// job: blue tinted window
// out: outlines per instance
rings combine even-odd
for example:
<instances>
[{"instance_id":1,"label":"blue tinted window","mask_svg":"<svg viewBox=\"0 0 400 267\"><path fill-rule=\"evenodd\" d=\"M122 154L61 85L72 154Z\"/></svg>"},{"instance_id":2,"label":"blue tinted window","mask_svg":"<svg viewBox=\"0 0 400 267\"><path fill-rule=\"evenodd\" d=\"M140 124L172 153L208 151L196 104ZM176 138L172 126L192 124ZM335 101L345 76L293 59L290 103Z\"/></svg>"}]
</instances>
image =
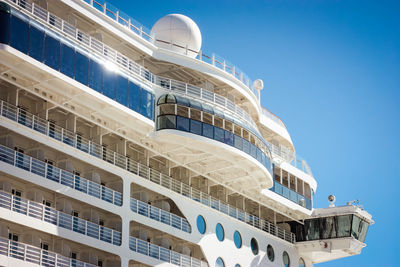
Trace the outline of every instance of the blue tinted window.
<instances>
[{"instance_id":1,"label":"blue tinted window","mask_svg":"<svg viewBox=\"0 0 400 267\"><path fill-rule=\"evenodd\" d=\"M216 267L225 267L224 261L219 257L218 257L216 261Z\"/></svg>"},{"instance_id":2,"label":"blue tinted window","mask_svg":"<svg viewBox=\"0 0 400 267\"><path fill-rule=\"evenodd\" d=\"M128 84L128 79L120 75L118 75L116 81L116 101L126 106L128 105L128 97L129 93Z\"/></svg>"},{"instance_id":3,"label":"blue tinted window","mask_svg":"<svg viewBox=\"0 0 400 267\"><path fill-rule=\"evenodd\" d=\"M224 131L224 136L225 134L224 141L225 143L229 145L233 146L233 133L228 131Z\"/></svg>"},{"instance_id":4,"label":"blue tinted window","mask_svg":"<svg viewBox=\"0 0 400 267\"><path fill-rule=\"evenodd\" d=\"M60 52L60 41L55 36L48 33L46 33L45 40L45 44L44 63L50 67L56 70L59 70Z\"/></svg>"},{"instance_id":5,"label":"blue tinted window","mask_svg":"<svg viewBox=\"0 0 400 267\"><path fill-rule=\"evenodd\" d=\"M248 154L250 154L250 142L247 142L249 141L243 139L243 151Z\"/></svg>"},{"instance_id":6,"label":"blue tinted window","mask_svg":"<svg viewBox=\"0 0 400 267\"><path fill-rule=\"evenodd\" d=\"M44 31L31 25L30 27L29 44L29 55L35 59L41 62L43 61L44 51Z\"/></svg>"},{"instance_id":7,"label":"blue tinted window","mask_svg":"<svg viewBox=\"0 0 400 267\"><path fill-rule=\"evenodd\" d=\"M256 157L259 162L262 162L262 155L261 157L262 151L258 148L256 148Z\"/></svg>"},{"instance_id":8,"label":"blue tinted window","mask_svg":"<svg viewBox=\"0 0 400 267\"><path fill-rule=\"evenodd\" d=\"M29 33L28 35L29 28L28 23L22 20L21 18L17 17L13 14L11 17L11 21L10 40L10 45L16 49L26 54L28 51L28 47ZM3 27L3 25L0 26Z\"/></svg>"},{"instance_id":9,"label":"blue tinted window","mask_svg":"<svg viewBox=\"0 0 400 267\"><path fill-rule=\"evenodd\" d=\"M197 226L199 233L204 234L206 230L206 223L204 218L202 217L204 216L198 215L197 219L196 223L197 221Z\"/></svg>"},{"instance_id":10,"label":"blue tinted window","mask_svg":"<svg viewBox=\"0 0 400 267\"><path fill-rule=\"evenodd\" d=\"M96 61L92 59L90 59L89 68L89 87L99 92L102 92L102 76L103 69L101 65Z\"/></svg>"},{"instance_id":11,"label":"blue tinted window","mask_svg":"<svg viewBox=\"0 0 400 267\"><path fill-rule=\"evenodd\" d=\"M0 11L0 25L2 25L0 28L0 43L7 44L9 43L10 25L10 14L3 11Z\"/></svg>"},{"instance_id":12,"label":"blue tinted window","mask_svg":"<svg viewBox=\"0 0 400 267\"><path fill-rule=\"evenodd\" d=\"M135 83L131 81L129 83L129 107L133 110L137 112L141 111L140 110L140 94L141 88Z\"/></svg>"},{"instance_id":13,"label":"blue tinted window","mask_svg":"<svg viewBox=\"0 0 400 267\"><path fill-rule=\"evenodd\" d=\"M195 134L200 135L202 134L202 122L196 120L192 120L191 118L190 123L190 132Z\"/></svg>"},{"instance_id":14,"label":"blue tinted window","mask_svg":"<svg viewBox=\"0 0 400 267\"><path fill-rule=\"evenodd\" d=\"M240 137L236 135L234 135L234 145L237 149L242 150L243 148L243 139Z\"/></svg>"},{"instance_id":15,"label":"blue tinted window","mask_svg":"<svg viewBox=\"0 0 400 267\"><path fill-rule=\"evenodd\" d=\"M115 73L106 69L103 66L103 76L102 93L106 96L114 100L115 98Z\"/></svg>"},{"instance_id":16,"label":"blue tinted window","mask_svg":"<svg viewBox=\"0 0 400 267\"><path fill-rule=\"evenodd\" d=\"M216 235L218 240L222 242L223 241L225 236L224 229L220 223L219 222L216 226Z\"/></svg>"},{"instance_id":17,"label":"blue tinted window","mask_svg":"<svg viewBox=\"0 0 400 267\"><path fill-rule=\"evenodd\" d=\"M140 101L141 101L140 109L140 113L148 118L153 119L153 96L151 93L144 89L142 89L141 92L141 97Z\"/></svg>"},{"instance_id":18,"label":"blue tinted window","mask_svg":"<svg viewBox=\"0 0 400 267\"><path fill-rule=\"evenodd\" d=\"M259 252L258 243L256 239L254 238L252 238L251 241L250 246L251 244L251 249L254 255L257 255Z\"/></svg>"},{"instance_id":19,"label":"blue tinted window","mask_svg":"<svg viewBox=\"0 0 400 267\"><path fill-rule=\"evenodd\" d=\"M74 48L73 48L70 46L63 43L61 43L61 58L60 71L64 74L72 78L74 78L74 69L75 57L75 53Z\"/></svg>"},{"instance_id":20,"label":"blue tinted window","mask_svg":"<svg viewBox=\"0 0 400 267\"><path fill-rule=\"evenodd\" d=\"M251 151L250 152L251 156L255 158L256 158L257 154L256 156L256 146L252 144L250 144Z\"/></svg>"},{"instance_id":21,"label":"blue tinted window","mask_svg":"<svg viewBox=\"0 0 400 267\"><path fill-rule=\"evenodd\" d=\"M177 116L177 128L178 130L187 131L188 133L189 129L189 120L190 119L179 116Z\"/></svg>"},{"instance_id":22,"label":"blue tinted window","mask_svg":"<svg viewBox=\"0 0 400 267\"><path fill-rule=\"evenodd\" d=\"M214 128L213 126L209 124L203 123L203 133L202 135L209 138L213 138L214 134L213 132L214 132L213 128Z\"/></svg>"},{"instance_id":23,"label":"blue tinted window","mask_svg":"<svg viewBox=\"0 0 400 267\"><path fill-rule=\"evenodd\" d=\"M237 248L241 248L242 246L242 238L239 232L237 231L235 231L234 234L233 239L234 237L234 243Z\"/></svg>"},{"instance_id":24,"label":"blue tinted window","mask_svg":"<svg viewBox=\"0 0 400 267\"><path fill-rule=\"evenodd\" d=\"M88 77L89 61L87 57L80 53L81 52L76 51L75 60L75 80L85 85L89 84L88 83Z\"/></svg>"},{"instance_id":25,"label":"blue tinted window","mask_svg":"<svg viewBox=\"0 0 400 267\"><path fill-rule=\"evenodd\" d=\"M221 142L224 142L224 130L220 128L216 127L214 127L214 139Z\"/></svg>"}]
</instances>

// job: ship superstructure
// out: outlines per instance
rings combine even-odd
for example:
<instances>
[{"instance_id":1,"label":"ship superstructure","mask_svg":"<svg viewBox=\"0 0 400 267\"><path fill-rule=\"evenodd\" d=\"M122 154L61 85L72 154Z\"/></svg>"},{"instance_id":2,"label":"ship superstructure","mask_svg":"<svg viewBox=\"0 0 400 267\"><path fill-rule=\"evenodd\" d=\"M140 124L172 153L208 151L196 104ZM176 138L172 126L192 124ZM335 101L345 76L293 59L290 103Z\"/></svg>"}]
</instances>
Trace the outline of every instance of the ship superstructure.
<instances>
[{"instance_id":1,"label":"ship superstructure","mask_svg":"<svg viewBox=\"0 0 400 267\"><path fill-rule=\"evenodd\" d=\"M261 80L252 81L240 69L217 56L204 54L201 49L201 33L194 21L184 15L172 14L161 18L150 31L108 3L94 0L61 0L53 1L1 0L0 5L0 178L0 265L10 266L240 266L307 266L360 253L372 218L366 211L355 205L313 209L313 197L318 186L307 163L299 158L284 123L259 103L263 84Z\"/></svg>"}]
</instances>

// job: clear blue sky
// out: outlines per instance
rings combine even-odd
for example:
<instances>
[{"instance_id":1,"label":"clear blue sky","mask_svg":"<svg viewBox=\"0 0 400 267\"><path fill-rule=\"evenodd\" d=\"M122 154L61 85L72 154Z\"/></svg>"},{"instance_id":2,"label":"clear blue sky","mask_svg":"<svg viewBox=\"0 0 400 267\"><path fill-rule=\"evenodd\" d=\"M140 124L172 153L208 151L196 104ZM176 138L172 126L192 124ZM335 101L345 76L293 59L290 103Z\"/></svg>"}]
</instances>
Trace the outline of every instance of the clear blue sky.
<instances>
[{"instance_id":1,"label":"clear blue sky","mask_svg":"<svg viewBox=\"0 0 400 267\"><path fill-rule=\"evenodd\" d=\"M259 1L185 1L180 0L158 1L133 1L112 0L108 1L149 28L161 17L170 13L181 13L190 17L199 25L203 39L203 48L212 51L234 63L254 79L262 78L265 85L262 95L262 104L282 118L288 128L298 153L308 161L319 184L314 207L328 207L327 195L336 194L338 206L350 200L357 199L372 214L376 224L370 227L366 240L367 246L360 255L318 265L323 267L334 266L399 266L398 254L400 236L398 222L400 209L394 194L400 189L400 68L400 1L279 0Z\"/></svg>"}]
</instances>

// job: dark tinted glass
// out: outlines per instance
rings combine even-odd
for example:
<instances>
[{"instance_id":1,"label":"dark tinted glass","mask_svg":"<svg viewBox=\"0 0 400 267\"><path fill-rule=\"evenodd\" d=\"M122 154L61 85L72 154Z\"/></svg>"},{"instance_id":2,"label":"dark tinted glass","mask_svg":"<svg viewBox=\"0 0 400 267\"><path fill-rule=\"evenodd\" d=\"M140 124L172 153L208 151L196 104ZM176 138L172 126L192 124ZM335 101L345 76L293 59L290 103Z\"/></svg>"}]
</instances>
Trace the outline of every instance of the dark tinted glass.
<instances>
[{"instance_id":1,"label":"dark tinted glass","mask_svg":"<svg viewBox=\"0 0 400 267\"><path fill-rule=\"evenodd\" d=\"M139 112L140 108L140 94L141 88L135 83L131 81L129 83L129 107L133 110L137 112Z\"/></svg>"},{"instance_id":2,"label":"dark tinted glass","mask_svg":"<svg viewBox=\"0 0 400 267\"><path fill-rule=\"evenodd\" d=\"M128 84L128 79L120 75L118 75L116 81L116 101L126 106L128 105L128 97L129 93Z\"/></svg>"},{"instance_id":3,"label":"dark tinted glass","mask_svg":"<svg viewBox=\"0 0 400 267\"><path fill-rule=\"evenodd\" d=\"M233 146L233 133L228 131L224 131L224 142L229 145Z\"/></svg>"},{"instance_id":4,"label":"dark tinted glass","mask_svg":"<svg viewBox=\"0 0 400 267\"><path fill-rule=\"evenodd\" d=\"M102 83L103 69L101 65L96 61L92 59L90 59L89 68L89 87L99 92L102 92Z\"/></svg>"},{"instance_id":5,"label":"dark tinted glass","mask_svg":"<svg viewBox=\"0 0 400 267\"><path fill-rule=\"evenodd\" d=\"M274 253L274 250L272 246L270 245L268 245L267 248L267 254L268 258L272 263L274 260L274 255L275 257Z\"/></svg>"},{"instance_id":6,"label":"dark tinted glass","mask_svg":"<svg viewBox=\"0 0 400 267\"><path fill-rule=\"evenodd\" d=\"M141 92L141 97L140 101L141 101L140 109L140 113L150 119L153 119L153 96L151 93L144 89L142 89Z\"/></svg>"},{"instance_id":7,"label":"dark tinted glass","mask_svg":"<svg viewBox=\"0 0 400 267\"><path fill-rule=\"evenodd\" d=\"M43 61L44 51L44 32L43 30L38 28L31 25L30 27L29 44L29 55L35 59L41 62Z\"/></svg>"},{"instance_id":8,"label":"dark tinted glass","mask_svg":"<svg viewBox=\"0 0 400 267\"><path fill-rule=\"evenodd\" d=\"M189 129L189 120L190 119L179 116L177 116L177 129L183 131L187 131L188 133Z\"/></svg>"},{"instance_id":9,"label":"dark tinted glass","mask_svg":"<svg viewBox=\"0 0 400 267\"><path fill-rule=\"evenodd\" d=\"M7 44L9 43L10 25L10 14L5 12L4 10L0 10L0 26L1 24L0 31L0 43ZM4 4L2 3L0 3L0 4Z\"/></svg>"},{"instance_id":10,"label":"dark tinted glass","mask_svg":"<svg viewBox=\"0 0 400 267\"><path fill-rule=\"evenodd\" d=\"M243 151L248 154L250 154L250 142L247 142L249 141L243 139Z\"/></svg>"},{"instance_id":11,"label":"dark tinted glass","mask_svg":"<svg viewBox=\"0 0 400 267\"><path fill-rule=\"evenodd\" d=\"M60 60L60 42L58 38L52 34L46 33L45 40L45 44L44 63L50 67L56 70L59 70Z\"/></svg>"},{"instance_id":12,"label":"dark tinted glass","mask_svg":"<svg viewBox=\"0 0 400 267\"><path fill-rule=\"evenodd\" d=\"M88 78L89 62L88 58L81 53L77 51L76 50L75 61L75 80L85 85L88 85Z\"/></svg>"},{"instance_id":13,"label":"dark tinted glass","mask_svg":"<svg viewBox=\"0 0 400 267\"><path fill-rule=\"evenodd\" d=\"M190 120L190 132L195 134L200 135L202 134L202 122L195 120Z\"/></svg>"},{"instance_id":14,"label":"dark tinted glass","mask_svg":"<svg viewBox=\"0 0 400 267\"><path fill-rule=\"evenodd\" d=\"M106 69L103 66L103 76L102 93L106 96L114 100L115 98L115 73Z\"/></svg>"},{"instance_id":15,"label":"dark tinted glass","mask_svg":"<svg viewBox=\"0 0 400 267\"><path fill-rule=\"evenodd\" d=\"M165 115L163 116L159 116L157 120L157 130L166 129L175 129L176 127L176 117L172 115Z\"/></svg>"},{"instance_id":16,"label":"dark tinted glass","mask_svg":"<svg viewBox=\"0 0 400 267\"><path fill-rule=\"evenodd\" d=\"M237 149L242 150L243 148L243 139L240 137L236 135L234 135L234 145Z\"/></svg>"},{"instance_id":17,"label":"dark tinted glass","mask_svg":"<svg viewBox=\"0 0 400 267\"><path fill-rule=\"evenodd\" d=\"M203 133L202 135L209 138L213 138L214 134L213 126L205 123L203 123Z\"/></svg>"},{"instance_id":18,"label":"dark tinted glass","mask_svg":"<svg viewBox=\"0 0 400 267\"><path fill-rule=\"evenodd\" d=\"M216 127L214 127L214 139L221 142L224 142L224 130L220 128Z\"/></svg>"},{"instance_id":19,"label":"dark tinted glass","mask_svg":"<svg viewBox=\"0 0 400 267\"><path fill-rule=\"evenodd\" d=\"M73 47L63 43L61 43L61 58L60 71L64 74L72 78L74 78L75 62L75 52Z\"/></svg>"},{"instance_id":20,"label":"dark tinted glass","mask_svg":"<svg viewBox=\"0 0 400 267\"><path fill-rule=\"evenodd\" d=\"M257 255L259 252L258 243L256 239L254 238L252 238L251 241L250 246L251 244L251 249L254 255Z\"/></svg>"},{"instance_id":21,"label":"dark tinted glass","mask_svg":"<svg viewBox=\"0 0 400 267\"><path fill-rule=\"evenodd\" d=\"M29 27L27 22L22 20L22 15L21 18L17 17L16 17L14 13L11 17L11 21L10 40L10 45L16 49L26 54L27 54L28 50L29 31ZM3 25L0 26L3 27Z\"/></svg>"}]
</instances>

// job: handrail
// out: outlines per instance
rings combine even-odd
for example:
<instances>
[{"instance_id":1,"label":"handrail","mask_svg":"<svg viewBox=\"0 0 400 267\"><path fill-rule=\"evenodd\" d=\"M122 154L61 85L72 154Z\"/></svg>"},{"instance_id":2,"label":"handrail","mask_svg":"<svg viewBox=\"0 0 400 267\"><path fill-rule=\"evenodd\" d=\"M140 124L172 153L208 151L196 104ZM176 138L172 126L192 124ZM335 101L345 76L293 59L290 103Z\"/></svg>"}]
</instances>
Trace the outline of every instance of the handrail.
<instances>
[{"instance_id":1,"label":"handrail","mask_svg":"<svg viewBox=\"0 0 400 267\"><path fill-rule=\"evenodd\" d=\"M131 197L130 208L132 211L139 214L168 225L185 232L190 233L191 232L191 228L188 221L184 218L162 209L151 205L144 202Z\"/></svg>"},{"instance_id":2,"label":"handrail","mask_svg":"<svg viewBox=\"0 0 400 267\"><path fill-rule=\"evenodd\" d=\"M228 61L219 56L214 53L211 54L211 56L203 53L203 51L196 51L188 48L181 45L161 40L155 40L151 35L151 31L126 14L120 11L112 5L101 0L80 0L86 3L92 8L105 15L131 31L146 41L154 44L156 41L161 42L175 46L186 50L186 55L188 51L189 51L197 55L196 58L198 60L204 62L224 71L230 74L248 88L254 97L258 100L258 94L256 90L252 87L252 83L250 78L243 72L237 67L232 64ZM99 3L103 1L103 4Z\"/></svg>"},{"instance_id":3,"label":"handrail","mask_svg":"<svg viewBox=\"0 0 400 267\"><path fill-rule=\"evenodd\" d=\"M182 254L174 251L154 244L131 236L129 238L129 247L132 251L137 252L144 255L152 257L161 261L167 262L175 265L189 267L208 267L209 265L205 262L187 255Z\"/></svg>"},{"instance_id":4,"label":"handrail","mask_svg":"<svg viewBox=\"0 0 400 267\"><path fill-rule=\"evenodd\" d=\"M233 102L226 98L204 89L200 87L189 84L179 81L155 75L137 63L91 36L83 32L74 26L52 14L34 3L31 3L26 0L6 0L11 2L11 4L16 5L35 18L42 23L44 22L50 28L57 31L66 37L76 42L90 51L103 58L105 64L113 63L128 73L134 76L161 87L162 89L176 92L200 99L204 101L210 102L233 114L256 127L255 123L249 114Z\"/></svg>"},{"instance_id":5,"label":"handrail","mask_svg":"<svg viewBox=\"0 0 400 267\"><path fill-rule=\"evenodd\" d=\"M60 254L46 250L30 245L20 242L15 241L0 237L0 255L2 255L42 266L72 267L97 267L97 265L92 264L64 256Z\"/></svg>"},{"instance_id":6,"label":"handrail","mask_svg":"<svg viewBox=\"0 0 400 267\"><path fill-rule=\"evenodd\" d=\"M59 129L60 135L71 137L66 140L62 138L55 138L59 135L50 134L56 132L50 129L50 122L24 111L20 113L20 109L6 102L0 101L0 115L17 122L34 130L62 142L67 145L74 147L81 151L89 154L121 168L153 182L180 194L210 207L248 224L278 237L291 243L295 243L295 235L285 230L281 229L269 222L261 219L254 215L245 212L234 207L229 204L214 198L186 184L172 178L139 162L133 160L125 156L110 150L106 149L102 146L80 136L63 128L54 125L54 129Z\"/></svg>"},{"instance_id":7,"label":"handrail","mask_svg":"<svg viewBox=\"0 0 400 267\"><path fill-rule=\"evenodd\" d=\"M97 239L117 246L121 245L121 232L88 221L57 210L34 201L28 200L22 198L0 190L0 207L37 219L41 220L48 223Z\"/></svg>"}]
</instances>

